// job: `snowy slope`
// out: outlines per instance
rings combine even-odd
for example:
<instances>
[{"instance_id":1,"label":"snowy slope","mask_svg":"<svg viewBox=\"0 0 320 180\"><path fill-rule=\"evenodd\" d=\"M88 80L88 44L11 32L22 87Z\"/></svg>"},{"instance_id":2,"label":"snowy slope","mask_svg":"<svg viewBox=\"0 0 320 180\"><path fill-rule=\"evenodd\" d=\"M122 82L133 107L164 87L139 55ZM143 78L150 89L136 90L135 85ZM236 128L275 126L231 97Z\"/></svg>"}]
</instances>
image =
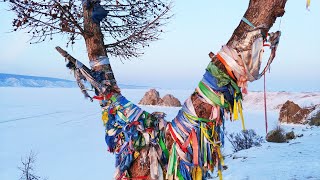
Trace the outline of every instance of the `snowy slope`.
<instances>
[{"instance_id":1,"label":"snowy slope","mask_svg":"<svg viewBox=\"0 0 320 180\"><path fill-rule=\"evenodd\" d=\"M302 180L306 179L311 180L320 180L320 154L319 156L320 148L319 144L320 132L320 128L303 126L283 125L284 128L288 131L292 130L297 134L303 134L303 137L292 140L288 143L283 143L279 144L275 143L265 143L260 147L253 148L246 150L240 151L234 154L228 155L224 161L229 168L223 172L225 180L232 180L236 179L243 180Z\"/></svg>"},{"instance_id":2,"label":"snowy slope","mask_svg":"<svg viewBox=\"0 0 320 180\"><path fill-rule=\"evenodd\" d=\"M19 179L20 172L16 167L20 165L21 157L26 155L32 150L37 153L36 170L40 176L53 180L73 179L80 180L107 180L112 179L114 171L114 156L108 152L104 139L104 130L101 120L100 108L97 102L92 103L85 99L78 88L0 88L0 180L8 180ZM264 143L262 147L241 151L234 155L248 157L244 160L227 156L226 163L229 168L223 172L225 179L320 179L318 171L320 158L315 152L319 152L318 140L320 139L320 129L308 129L304 126L296 126L295 131L303 133L303 137L292 141L288 144L282 144ZM244 111L247 129L255 129L260 135L265 136L263 111L253 106L259 106L260 100L253 100L246 98L250 105ZM137 103L146 91L146 89L124 89L123 94L130 100ZM143 106L143 108L151 112L156 111L162 111L167 113L167 119L170 120L176 115L179 108L174 108L151 106ZM167 93L173 94L182 101L191 94L193 90L159 90L162 96ZM278 110L270 109L268 115L270 129L277 124ZM241 121L231 122L227 121L226 128L228 132L239 132L241 128ZM307 98L303 99L303 95L311 95L303 93L299 95L289 95L296 101L307 104L312 102ZM223 152L228 155L232 153L231 146L227 141ZM268 100L270 106L277 106L279 97ZM257 93L254 97L258 99L263 94ZM281 96L281 100L285 101L285 96ZM318 92L315 99L319 100ZM290 129L289 125L284 125Z\"/></svg>"},{"instance_id":3,"label":"snowy slope","mask_svg":"<svg viewBox=\"0 0 320 180\"><path fill-rule=\"evenodd\" d=\"M282 104L283 104L288 100L294 101L297 104L301 107L307 107L307 106L320 104L320 92L285 92L281 91L283 92L267 92L267 104L268 110L273 110L280 109ZM248 94L244 96L244 104L243 104L245 109L259 110L264 108L264 97L263 92L249 92Z\"/></svg>"},{"instance_id":4,"label":"snowy slope","mask_svg":"<svg viewBox=\"0 0 320 180\"><path fill-rule=\"evenodd\" d=\"M47 77L30 76L24 75L8 74L0 73L0 87L65 87L69 88L72 87L76 87L76 83L73 81L62 79Z\"/></svg>"}]
</instances>

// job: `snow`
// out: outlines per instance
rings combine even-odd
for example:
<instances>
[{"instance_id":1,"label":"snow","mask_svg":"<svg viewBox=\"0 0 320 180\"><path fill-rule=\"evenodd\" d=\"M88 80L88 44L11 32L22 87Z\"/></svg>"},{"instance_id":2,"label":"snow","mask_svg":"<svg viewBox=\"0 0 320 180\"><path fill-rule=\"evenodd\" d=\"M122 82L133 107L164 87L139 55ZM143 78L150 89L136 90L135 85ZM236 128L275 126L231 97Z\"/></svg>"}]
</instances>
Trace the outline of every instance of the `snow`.
<instances>
[{"instance_id":1,"label":"snow","mask_svg":"<svg viewBox=\"0 0 320 180\"><path fill-rule=\"evenodd\" d=\"M314 127L284 125L285 129L290 130L292 129L296 134L303 134L303 137L292 140L288 143L283 143L279 144L275 143L263 143L261 147L252 148L247 150L240 151L232 155L228 155L225 162L229 168L223 172L224 176L224 179L244 179L261 180L276 179L295 180L309 179L316 180L320 179L320 158L319 154L320 150L319 144L320 128Z\"/></svg>"},{"instance_id":2,"label":"snow","mask_svg":"<svg viewBox=\"0 0 320 180\"><path fill-rule=\"evenodd\" d=\"M102 125L100 108L97 102L92 103L84 98L79 89L75 88L0 88L0 180L18 179L20 174L18 167L21 163L21 158L29 154L31 150L37 154L36 169L38 175L52 179L73 179L82 180L93 179L97 180L112 179L114 171L114 156L108 152L104 139L104 129ZM304 136L283 144L265 143L260 147L242 151L232 154L231 146L227 139L223 152L226 156L225 162L229 168L223 172L224 179L320 179L320 171L318 171L320 164L319 147L320 129L306 126L281 125L289 131L293 128L296 134L302 133ZM290 99L302 106L320 103L320 93L295 93L273 92L268 94L268 117L270 129L277 125L278 113L278 105ZM263 94L259 92L252 92L246 98L244 105L245 120L247 129L255 129L258 134L265 136L263 105ZM147 89L124 89L123 94L130 100L136 103L140 100ZM151 106L143 106L148 112L159 111L166 112L168 121L172 119L180 108L175 108ZM172 94L182 101L190 95L193 90L160 90L161 97L168 93ZM229 133L241 131L241 121L231 122L227 121L226 129ZM234 155L241 158L233 159Z\"/></svg>"},{"instance_id":3,"label":"snow","mask_svg":"<svg viewBox=\"0 0 320 180\"><path fill-rule=\"evenodd\" d=\"M282 91L280 92L267 92L267 101L268 109L271 110L275 110L280 109L282 104L283 104L288 100L295 101L293 102L297 104L301 107L307 107L307 106L320 104L320 92L286 92ZM244 95L244 109L250 109L261 110L265 107L264 106L263 92L249 92L248 95ZM254 106L251 105L254 104Z\"/></svg>"}]
</instances>

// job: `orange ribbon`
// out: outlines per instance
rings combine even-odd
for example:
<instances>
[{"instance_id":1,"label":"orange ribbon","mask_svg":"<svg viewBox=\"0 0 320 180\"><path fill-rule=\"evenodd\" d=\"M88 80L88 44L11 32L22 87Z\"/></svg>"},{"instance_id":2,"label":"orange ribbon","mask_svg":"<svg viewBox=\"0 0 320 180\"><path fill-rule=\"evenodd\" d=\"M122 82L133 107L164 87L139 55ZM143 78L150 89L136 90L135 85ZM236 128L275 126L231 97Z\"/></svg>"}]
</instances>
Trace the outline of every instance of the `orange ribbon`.
<instances>
[{"instance_id":1,"label":"orange ribbon","mask_svg":"<svg viewBox=\"0 0 320 180\"><path fill-rule=\"evenodd\" d=\"M235 81L236 79L230 67L222 57L218 54L216 56L220 62L222 62L226 69L231 78L233 78Z\"/></svg>"}]
</instances>

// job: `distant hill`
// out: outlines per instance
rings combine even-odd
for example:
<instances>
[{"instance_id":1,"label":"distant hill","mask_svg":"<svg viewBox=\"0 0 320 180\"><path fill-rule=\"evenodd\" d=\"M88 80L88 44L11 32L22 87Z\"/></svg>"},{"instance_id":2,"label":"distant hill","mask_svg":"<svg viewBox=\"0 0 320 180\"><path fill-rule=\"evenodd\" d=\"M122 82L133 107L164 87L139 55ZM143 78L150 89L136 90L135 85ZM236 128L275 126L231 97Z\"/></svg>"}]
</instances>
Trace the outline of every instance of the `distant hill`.
<instances>
[{"instance_id":1,"label":"distant hill","mask_svg":"<svg viewBox=\"0 0 320 180\"><path fill-rule=\"evenodd\" d=\"M45 87L62 87L67 88L76 87L77 85L75 81L73 81L62 79L57 78L45 77L32 76L24 75L10 74L0 73L0 87L38 87L36 88Z\"/></svg>"},{"instance_id":2,"label":"distant hill","mask_svg":"<svg viewBox=\"0 0 320 180\"><path fill-rule=\"evenodd\" d=\"M56 78L48 77L30 76L26 75L8 74L4 73L0 73L0 87L30 87L41 88L45 87L52 88L59 88L57 87L64 88L71 88L78 87L76 82L74 81ZM119 84L120 88L125 89L145 89L150 88L147 86L127 85L123 84Z\"/></svg>"},{"instance_id":3,"label":"distant hill","mask_svg":"<svg viewBox=\"0 0 320 180\"><path fill-rule=\"evenodd\" d=\"M122 89L150 89L150 86L146 86L134 85L130 85L118 83L118 86Z\"/></svg>"}]
</instances>

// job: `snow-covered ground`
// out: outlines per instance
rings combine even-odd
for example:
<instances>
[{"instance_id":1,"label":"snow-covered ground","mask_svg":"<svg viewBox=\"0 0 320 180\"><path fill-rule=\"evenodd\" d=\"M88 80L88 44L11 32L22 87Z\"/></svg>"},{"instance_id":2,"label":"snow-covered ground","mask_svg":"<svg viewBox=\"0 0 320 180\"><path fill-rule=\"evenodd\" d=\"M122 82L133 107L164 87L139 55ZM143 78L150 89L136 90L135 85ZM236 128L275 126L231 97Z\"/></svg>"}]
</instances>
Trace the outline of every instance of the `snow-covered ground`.
<instances>
[{"instance_id":1,"label":"snow-covered ground","mask_svg":"<svg viewBox=\"0 0 320 180\"><path fill-rule=\"evenodd\" d=\"M8 180L19 179L20 172L17 167L21 164L21 158L29 154L31 150L37 154L36 169L40 176L53 180L71 179L86 180L90 179L99 180L112 179L114 171L114 156L108 153L104 140L104 128L100 119L100 109L98 103L83 99L79 88L0 88L0 180ZM320 129L301 126L283 125L290 131L292 127L296 133L304 133L303 137L283 144L265 143L260 147L242 151L232 155L231 145L226 141L225 147L223 151L227 155L226 162L228 169L223 172L225 179L320 179L320 158L319 154L320 150L319 142L320 136ZM271 128L277 125L278 113L278 105L290 99L302 106L320 103L320 93L275 93L268 93L268 111L269 127ZM247 129L255 129L259 135L265 136L263 105L263 93L252 92L248 94L244 103L246 124ZM146 89L126 89L122 92L128 99L136 103L141 99ZM143 108L150 112L157 111L166 112L168 121L172 119L180 108L156 107L148 106ZM161 97L169 92L182 101L191 94L193 90L160 90ZM227 122L226 128L229 133L241 131L241 121ZM233 159L234 155L239 158Z\"/></svg>"},{"instance_id":2,"label":"snow-covered ground","mask_svg":"<svg viewBox=\"0 0 320 180\"><path fill-rule=\"evenodd\" d=\"M224 178L232 180L236 179L243 180L305 180L303 179L312 180L320 180L320 154L319 156L320 148L319 144L320 132L320 128L316 127L297 126L291 125L285 125L284 128L288 131L292 130L297 134L303 134L303 137L292 140L288 143L263 143L261 147L252 148L247 150L240 151L234 154L228 155L225 160L225 163L229 168L223 172Z\"/></svg>"}]
</instances>

